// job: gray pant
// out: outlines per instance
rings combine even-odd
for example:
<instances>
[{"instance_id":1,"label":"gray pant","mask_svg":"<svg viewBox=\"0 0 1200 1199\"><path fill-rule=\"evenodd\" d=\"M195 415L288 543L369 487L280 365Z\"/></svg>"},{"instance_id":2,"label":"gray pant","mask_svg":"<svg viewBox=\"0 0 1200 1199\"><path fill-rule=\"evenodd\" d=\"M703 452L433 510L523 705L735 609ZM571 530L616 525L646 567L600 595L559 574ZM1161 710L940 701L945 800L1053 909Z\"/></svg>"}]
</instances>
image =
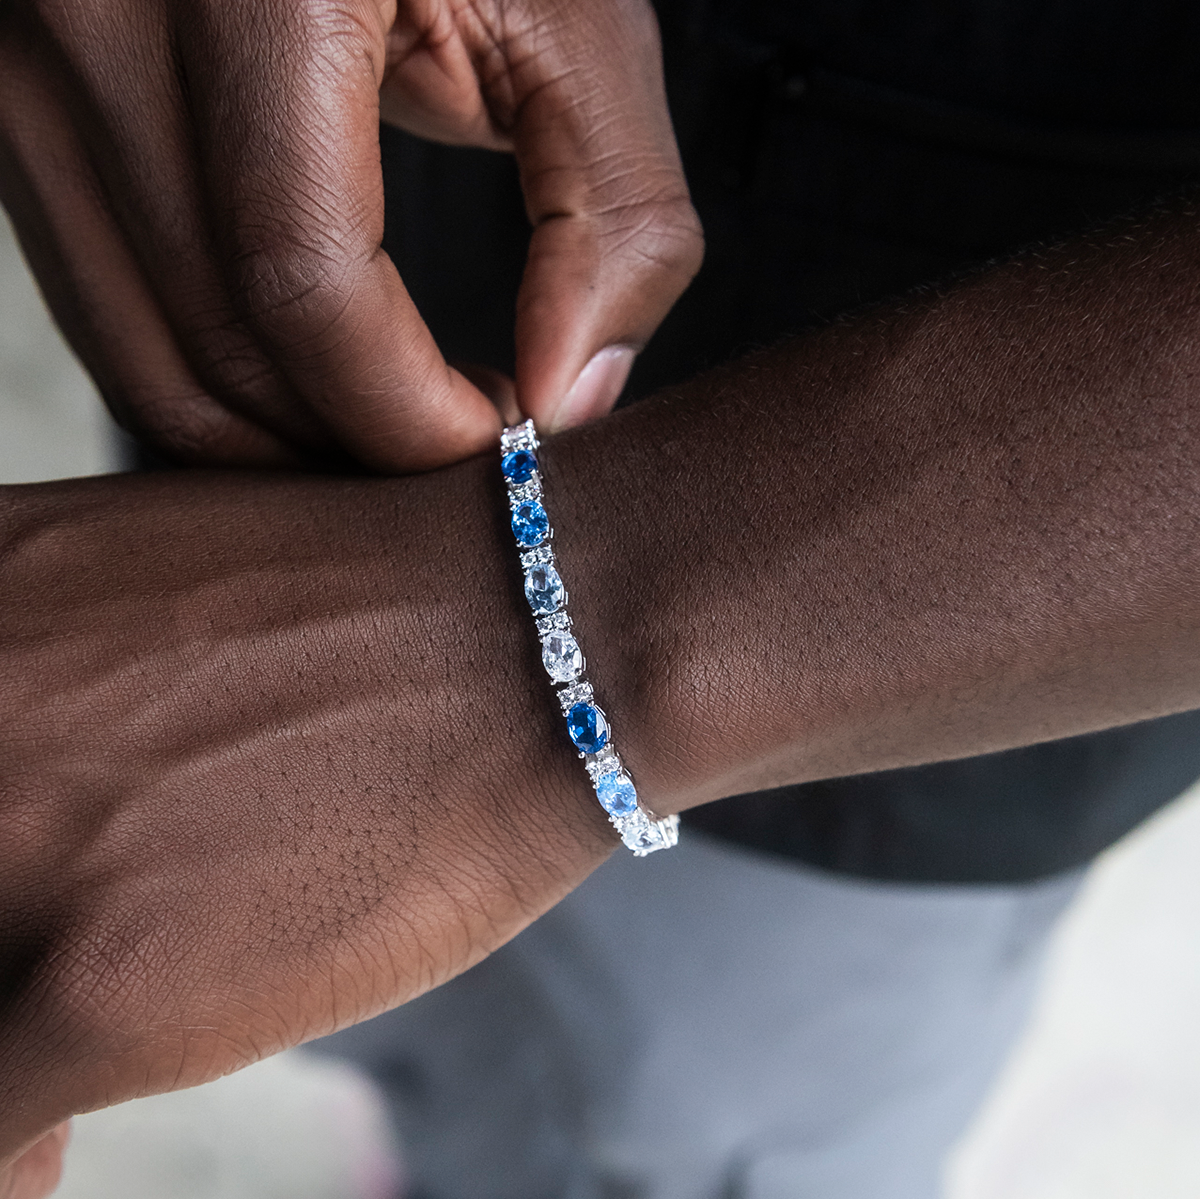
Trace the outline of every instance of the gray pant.
<instances>
[{"instance_id":1,"label":"gray pant","mask_svg":"<svg viewBox=\"0 0 1200 1199\"><path fill-rule=\"evenodd\" d=\"M390 1098L412 1177L412 1195L435 1199L935 1199L943 1156L975 1110L1027 1015L1047 934L1078 886L1078 875L1022 886L926 886L850 881L767 858L690 833L677 849L639 861L620 853L548 915L469 973L411 1004L317 1044L317 1050L354 1058L378 1080Z\"/></svg>"}]
</instances>

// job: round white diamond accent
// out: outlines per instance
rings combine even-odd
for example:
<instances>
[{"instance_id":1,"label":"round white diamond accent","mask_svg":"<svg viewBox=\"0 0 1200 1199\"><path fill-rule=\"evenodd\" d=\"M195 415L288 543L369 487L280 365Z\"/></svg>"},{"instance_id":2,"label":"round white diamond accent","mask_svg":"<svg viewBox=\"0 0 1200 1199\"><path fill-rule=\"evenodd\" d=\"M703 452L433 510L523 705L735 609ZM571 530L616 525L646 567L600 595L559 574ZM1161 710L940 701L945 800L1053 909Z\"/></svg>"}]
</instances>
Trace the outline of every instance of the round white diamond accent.
<instances>
[{"instance_id":1,"label":"round white diamond accent","mask_svg":"<svg viewBox=\"0 0 1200 1199\"><path fill-rule=\"evenodd\" d=\"M547 634L542 643L542 657L543 663L551 679L557 683L568 682L578 678L583 668L583 655L578 643L571 633L563 630L557 630Z\"/></svg>"}]
</instances>

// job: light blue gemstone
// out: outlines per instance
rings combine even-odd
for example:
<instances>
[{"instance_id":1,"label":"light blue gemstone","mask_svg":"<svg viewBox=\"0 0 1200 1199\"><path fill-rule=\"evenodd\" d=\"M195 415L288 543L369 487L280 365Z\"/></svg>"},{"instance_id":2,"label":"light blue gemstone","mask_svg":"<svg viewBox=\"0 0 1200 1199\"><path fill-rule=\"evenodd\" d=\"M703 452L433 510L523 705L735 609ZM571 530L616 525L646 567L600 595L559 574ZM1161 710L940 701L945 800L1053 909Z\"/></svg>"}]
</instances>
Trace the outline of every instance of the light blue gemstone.
<instances>
[{"instance_id":1,"label":"light blue gemstone","mask_svg":"<svg viewBox=\"0 0 1200 1199\"><path fill-rule=\"evenodd\" d=\"M596 792L601 803L606 810L615 815L626 815L631 813L637 808L637 794L633 783L625 773L615 771L601 776L596 784Z\"/></svg>"},{"instance_id":2,"label":"light blue gemstone","mask_svg":"<svg viewBox=\"0 0 1200 1199\"><path fill-rule=\"evenodd\" d=\"M609 739L609 732L606 720L600 709L593 704L585 702L580 702L573 705L567 713L567 719L569 735L576 746L585 753L596 753L606 745Z\"/></svg>"},{"instance_id":3,"label":"light blue gemstone","mask_svg":"<svg viewBox=\"0 0 1200 1199\"><path fill-rule=\"evenodd\" d=\"M537 467L537 460L529 450L516 450L504 455L501 462L502 472L507 479L516 484L527 482L531 478Z\"/></svg>"},{"instance_id":4,"label":"light blue gemstone","mask_svg":"<svg viewBox=\"0 0 1200 1199\"><path fill-rule=\"evenodd\" d=\"M514 535L519 545L526 548L530 548L540 545L547 537L549 526L547 514L541 504L535 500L527 500L516 507L512 512L511 523Z\"/></svg>"},{"instance_id":5,"label":"light blue gemstone","mask_svg":"<svg viewBox=\"0 0 1200 1199\"><path fill-rule=\"evenodd\" d=\"M547 615L557 611L564 604L565 592L560 576L552 565L535 565L526 573L524 585L525 593L535 616Z\"/></svg>"}]
</instances>

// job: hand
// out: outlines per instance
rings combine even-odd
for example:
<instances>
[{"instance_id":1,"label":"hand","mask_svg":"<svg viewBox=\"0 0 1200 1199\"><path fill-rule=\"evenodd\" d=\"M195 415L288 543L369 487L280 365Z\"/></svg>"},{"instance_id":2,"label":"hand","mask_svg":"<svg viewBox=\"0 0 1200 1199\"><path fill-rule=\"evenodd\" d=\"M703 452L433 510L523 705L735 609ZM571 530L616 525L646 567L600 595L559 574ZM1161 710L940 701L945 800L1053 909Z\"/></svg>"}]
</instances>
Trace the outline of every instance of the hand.
<instances>
[{"instance_id":1,"label":"hand","mask_svg":"<svg viewBox=\"0 0 1200 1199\"><path fill-rule=\"evenodd\" d=\"M546 428L579 423L614 404L631 361L698 268L702 241L683 178L663 95L656 24L643 0L245 0L23 0L0 8L0 193L57 318L122 424L179 461L233 465L295 465L339 449L376 468L407 471L456 461L485 447L499 431L496 410L475 386L445 362L382 249L383 202L378 140L379 114L422 135L449 142L515 151L535 234L518 305L517 401Z\"/></svg>"},{"instance_id":2,"label":"hand","mask_svg":"<svg viewBox=\"0 0 1200 1199\"><path fill-rule=\"evenodd\" d=\"M69 1114L214 1078L284 1047L367 1017L436 985L480 959L563 896L616 844L566 736L542 670L489 460L397 481L172 472L0 490L0 674L0 1022L0 1170Z\"/></svg>"},{"instance_id":3,"label":"hand","mask_svg":"<svg viewBox=\"0 0 1200 1199\"><path fill-rule=\"evenodd\" d=\"M63 1123L45 1135L6 1168L0 1168L0 1199L44 1199L52 1193L61 1177L64 1152L69 1134L69 1123Z\"/></svg>"}]
</instances>

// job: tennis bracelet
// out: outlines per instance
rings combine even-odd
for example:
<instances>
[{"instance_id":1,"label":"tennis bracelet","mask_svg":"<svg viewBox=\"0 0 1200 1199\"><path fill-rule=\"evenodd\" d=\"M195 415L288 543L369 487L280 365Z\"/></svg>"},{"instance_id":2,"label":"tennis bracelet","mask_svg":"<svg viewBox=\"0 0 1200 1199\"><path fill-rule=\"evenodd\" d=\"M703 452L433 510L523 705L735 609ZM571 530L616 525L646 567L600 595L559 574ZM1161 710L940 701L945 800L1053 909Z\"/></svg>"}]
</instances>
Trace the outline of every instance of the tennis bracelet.
<instances>
[{"instance_id":1,"label":"tennis bracelet","mask_svg":"<svg viewBox=\"0 0 1200 1199\"><path fill-rule=\"evenodd\" d=\"M584 679L585 660L566 611L567 595L549 543L553 535L544 505L537 453L539 444L531 419L522 424L504 429L501 438L501 467L506 484L513 528L524 576L524 590L534 616L541 645L542 662L556 691L571 740L579 751L599 800L626 846L638 857L678 844L678 816L658 818L640 804L633 780L615 750L607 717L595 701L592 685Z\"/></svg>"}]
</instances>

